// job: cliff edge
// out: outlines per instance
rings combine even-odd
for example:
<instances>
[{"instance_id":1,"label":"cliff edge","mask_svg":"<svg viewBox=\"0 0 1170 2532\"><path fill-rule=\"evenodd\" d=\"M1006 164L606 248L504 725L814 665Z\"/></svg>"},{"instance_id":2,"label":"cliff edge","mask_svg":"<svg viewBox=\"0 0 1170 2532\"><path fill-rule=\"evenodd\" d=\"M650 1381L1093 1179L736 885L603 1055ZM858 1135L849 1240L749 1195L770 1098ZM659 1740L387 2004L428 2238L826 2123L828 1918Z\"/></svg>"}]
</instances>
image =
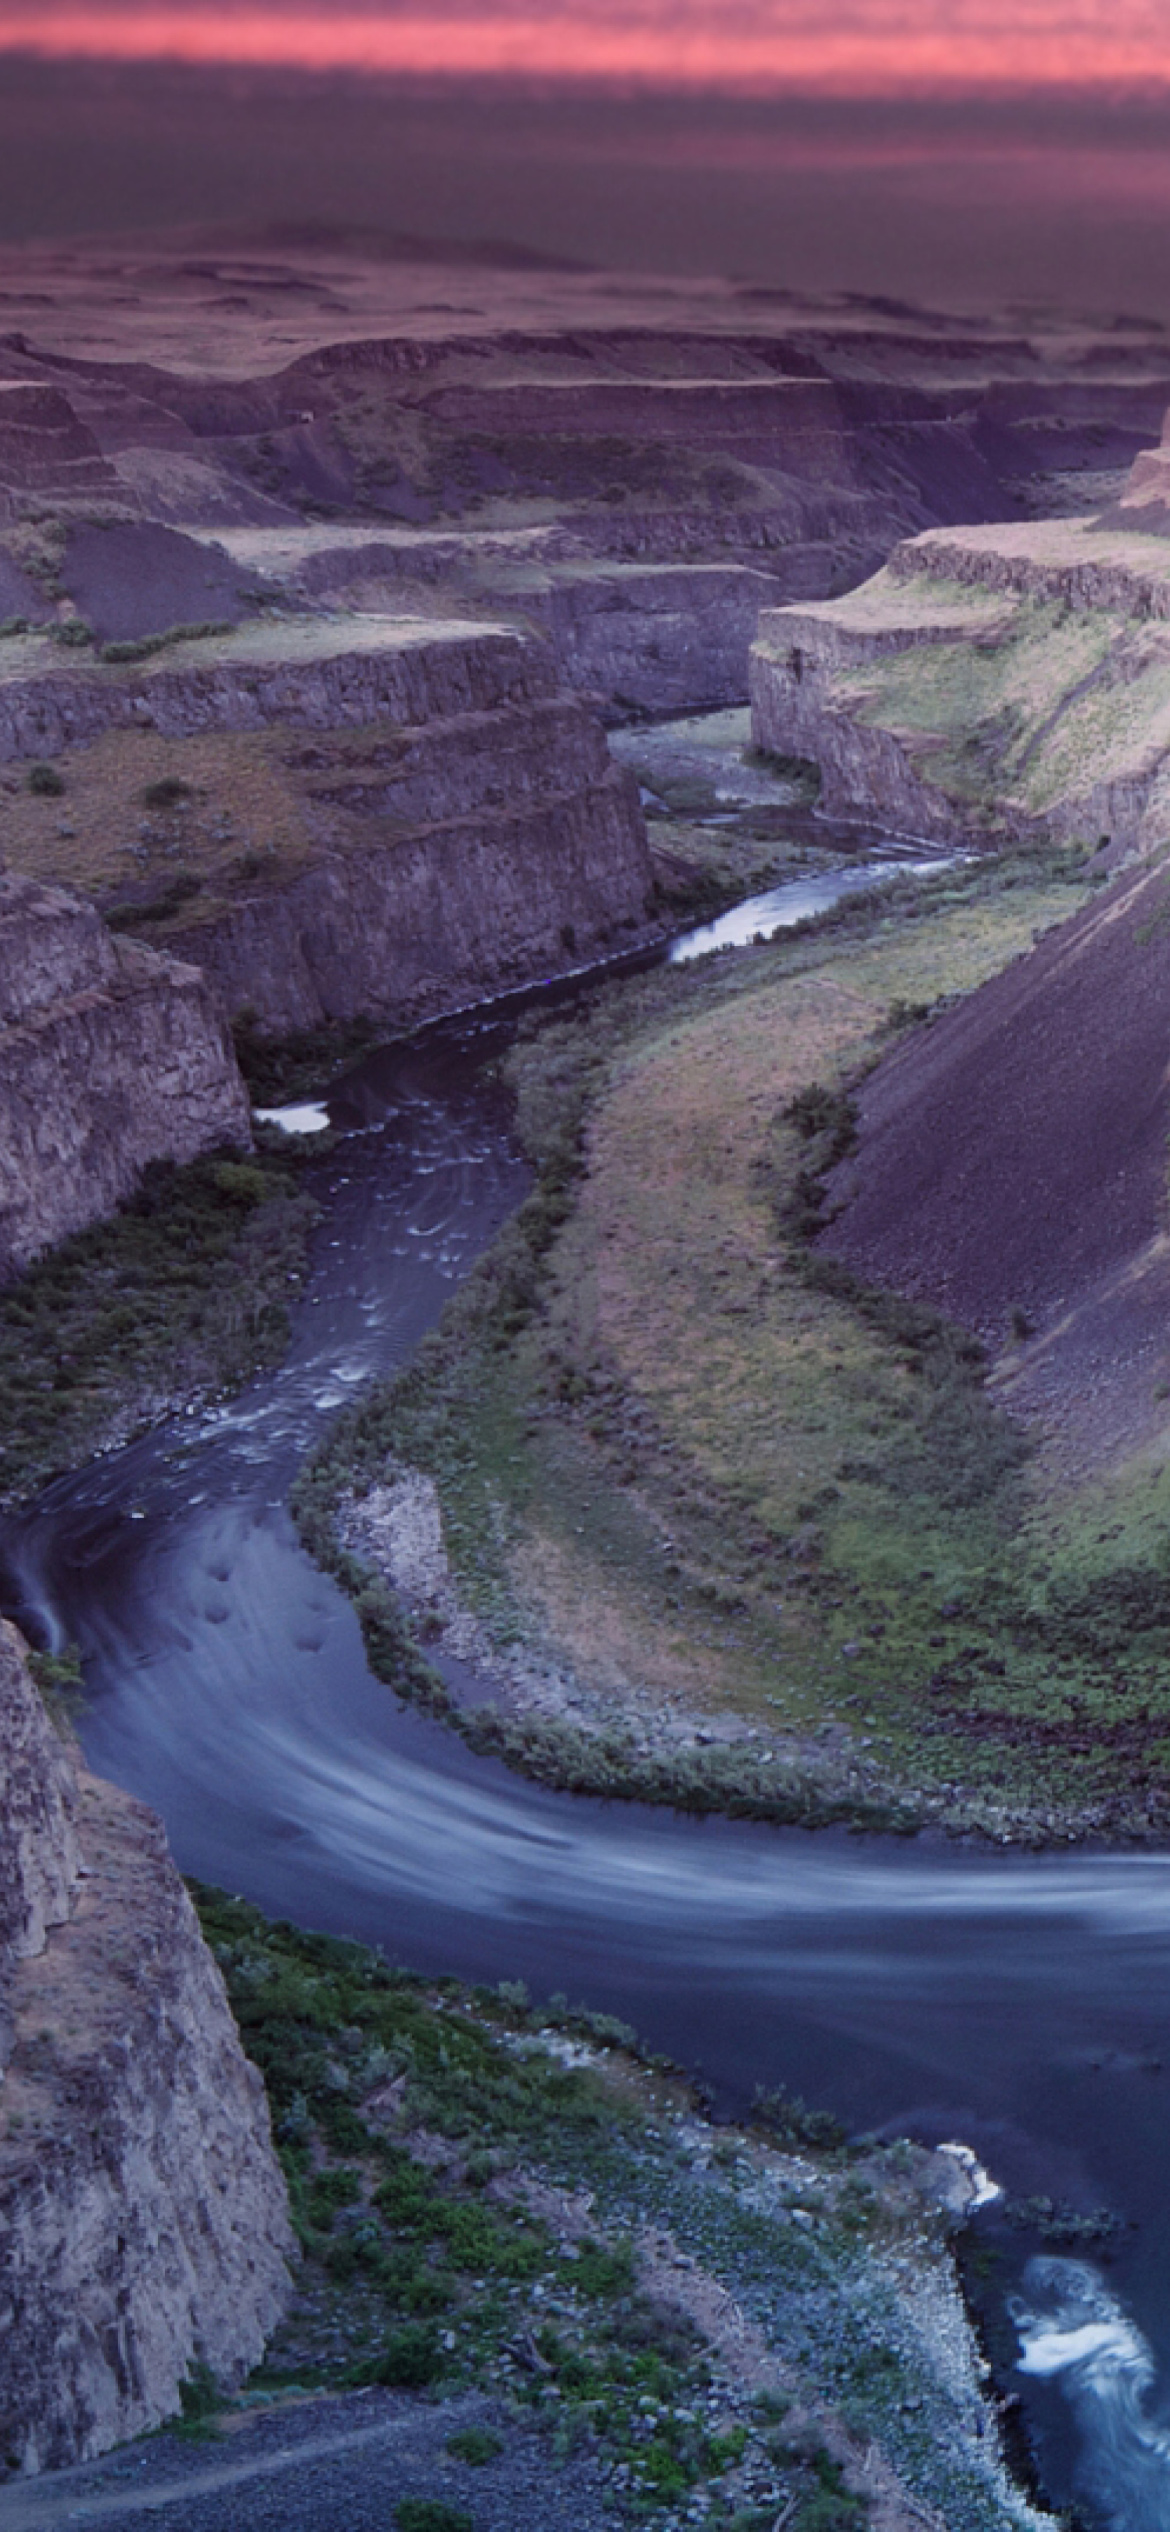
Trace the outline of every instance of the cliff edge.
<instances>
[{"instance_id":1,"label":"cliff edge","mask_svg":"<svg viewBox=\"0 0 1170 2532\"><path fill-rule=\"evenodd\" d=\"M814 758L822 770L822 806L834 816L876 818L905 835L988 844L1044 842L1144 850L1163 836L1170 807L1170 548L1164 538L1084 519L933 531L897 547L883 571L850 595L826 604L786 607L763 614L752 658L753 728L758 746Z\"/></svg>"},{"instance_id":2,"label":"cliff edge","mask_svg":"<svg viewBox=\"0 0 1170 2532\"><path fill-rule=\"evenodd\" d=\"M401 1027L629 944L654 914L653 875L634 778L609 757L602 726L581 698L562 687L545 640L469 621L315 616L272 619L170 645L161 664L112 661L83 648L69 656L37 633L11 640L0 663L0 778L10 864L82 891L124 942L134 935L204 970L226 1011L276 1035L364 1017ZM67 817L19 769L46 757Z\"/></svg>"},{"instance_id":3,"label":"cliff edge","mask_svg":"<svg viewBox=\"0 0 1170 2532\"><path fill-rule=\"evenodd\" d=\"M50 1245L114 1209L152 1158L185 1161L224 1143L247 1147L251 1140L248 1102L226 1027L211 990L196 969L146 947L112 937L92 907L26 876L0 876L0 1281Z\"/></svg>"},{"instance_id":4,"label":"cliff edge","mask_svg":"<svg viewBox=\"0 0 1170 2532\"><path fill-rule=\"evenodd\" d=\"M47 1718L14 1628L0 1624L0 2358L0 2457L26 2472L90 2457L178 2412L181 2384L198 2363L230 2386L255 2363L288 2298L292 2238L261 2078L244 2057L223 1986L155 1817L126 1795L78 1770Z\"/></svg>"}]
</instances>

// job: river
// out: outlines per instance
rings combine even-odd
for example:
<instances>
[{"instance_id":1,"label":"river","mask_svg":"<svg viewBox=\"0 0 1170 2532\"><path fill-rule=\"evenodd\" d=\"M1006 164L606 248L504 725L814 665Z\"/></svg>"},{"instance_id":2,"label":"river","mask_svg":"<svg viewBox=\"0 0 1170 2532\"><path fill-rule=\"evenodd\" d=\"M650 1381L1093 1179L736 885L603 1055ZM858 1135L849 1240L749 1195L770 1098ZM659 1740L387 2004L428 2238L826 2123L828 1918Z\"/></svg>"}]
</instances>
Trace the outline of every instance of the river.
<instances>
[{"instance_id":1,"label":"river","mask_svg":"<svg viewBox=\"0 0 1170 2532\"><path fill-rule=\"evenodd\" d=\"M789 1832L555 1795L469 1753L459 1736L399 1705L368 1671L353 1609L300 1550L285 1504L298 1462L361 1384L403 1362L525 1188L526 1174L480 1066L511 1023L489 1009L374 1054L325 1097L342 1140L316 1167L323 1208L309 1288L282 1368L218 1412L180 1419L58 1483L0 1526L5 1605L42 1641L81 1646L87 1691L81 1732L89 1762L160 1810L182 1869L245 1894L271 1913L380 1943L393 1958L474 1978L524 1977L537 1995L559 1990L632 2020L649 2042L703 2072L723 2107L743 2106L757 2084L784 2083L863 2129L965 2139L1008 2190L1112 2208L1130 2227L1108 2251L1018 2276L1037 2244L1005 2234L1029 2370L1018 2376L1046 2489L1065 2504L1088 2460L1100 2520L1134 2532L1170 2525L1170 2442L1156 2422L1170 2367L1167 2061L1170 2057L1170 1858L1073 1852L1035 1858L938 1843ZM794 917L775 905L747 911L753 931Z\"/></svg>"}]
</instances>

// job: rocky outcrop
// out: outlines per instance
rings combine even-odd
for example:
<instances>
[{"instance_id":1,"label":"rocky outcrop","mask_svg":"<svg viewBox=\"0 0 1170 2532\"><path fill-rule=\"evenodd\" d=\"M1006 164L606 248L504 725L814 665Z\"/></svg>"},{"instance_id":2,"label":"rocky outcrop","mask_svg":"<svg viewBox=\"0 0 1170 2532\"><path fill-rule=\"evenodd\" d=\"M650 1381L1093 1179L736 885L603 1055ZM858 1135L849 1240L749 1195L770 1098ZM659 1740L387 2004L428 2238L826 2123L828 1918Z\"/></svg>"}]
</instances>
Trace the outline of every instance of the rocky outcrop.
<instances>
[{"instance_id":1,"label":"rocky outcrop","mask_svg":"<svg viewBox=\"0 0 1170 2532\"><path fill-rule=\"evenodd\" d=\"M550 691L552 675L531 647L510 631L451 622L435 624L361 617L338 625L314 621L250 627L219 642L189 643L146 666L106 663L84 651L74 652L67 674L45 643L29 642L0 678L0 763L49 758L112 730L132 731L147 725L173 740L208 731L249 731L275 725L324 730L385 720L405 727Z\"/></svg>"},{"instance_id":2,"label":"rocky outcrop","mask_svg":"<svg viewBox=\"0 0 1170 2532\"><path fill-rule=\"evenodd\" d=\"M583 707L562 696L537 696L477 714L458 714L353 747L315 739L312 804L322 848L290 883L240 894L223 915L185 921L182 948L212 976L229 1011L248 1010L265 1030L283 1032L366 1015L402 1024L573 963L642 929L651 903L651 871L633 778L609 759L600 728Z\"/></svg>"},{"instance_id":3,"label":"rocky outcrop","mask_svg":"<svg viewBox=\"0 0 1170 2532\"><path fill-rule=\"evenodd\" d=\"M643 928L651 881L645 845L625 780L614 774L574 795L565 793L519 815L452 820L356 858L327 855L288 888L241 900L229 915L186 929L185 946L213 978L229 1009L274 1034L361 1017L381 1018L399 1027L575 964Z\"/></svg>"},{"instance_id":4,"label":"rocky outcrop","mask_svg":"<svg viewBox=\"0 0 1170 2532\"><path fill-rule=\"evenodd\" d=\"M151 1159L187 1160L220 1144L248 1145L250 1135L248 1103L223 1020L204 978L189 966L128 941L114 941L90 906L27 878L0 877L0 1279L67 1234L113 1210Z\"/></svg>"},{"instance_id":5,"label":"rocky outcrop","mask_svg":"<svg viewBox=\"0 0 1170 2532\"><path fill-rule=\"evenodd\" d=\"M2 1803L3 1834L0 1843L0 1961L8 1965L42 1953L50 1928L66 1919L80 1861L76 1832L77 1786L74 1771L23 1666L14 1632L0 1623L0 1750L3 1754ZM4 1978L0 1974L0 2076L11 2052L12 2024Z\"/></svg>"},{"instance_id":6,"label":"rocky outcrop","mask_svg":"<svg viewBox=\"0 0 1170 2532\"><path fill-rule=\"evenodd\" d=\"M85 781L80 747L106 731L124 732L131 751L144 724L173 744L166 762L183 790L183 740L223 732L255 737L262 753L276 733L284 797L301 823L296 848L231 862L205 837L205 864L184 871L184 894L167 918L166 944L213 979L225 1011L280 1033L364 1015L398 1025L571 964L644 928L653 898L648 848L633 777L611 760L600 723L583 701L560 688L548 644L537 636L464 622L321 617L247 627L222 641L184 645L151 671L84 662L74 678L49 669L30 640L25 670L0 687L0 752L58 754L76 793ZM168 867L120 899L118 923L157 935Z\"/></svg>"},{"instance_id":7,"label":"rocky outcrop","mask_svg":"<svg viewBox=\"0 0 1170 2532\"><path fill-rule=\"evenodd\" d=\"M887 567L863 587L832 603L788 607L763 615L752 659L753 728L758 745L815 759L822 771L822 804L831 814L880 820L905 835L979 842L1043 840L1123 850L1161 840L1170 806L1170 554L1164 542L1082 520L934 531L895 549Z\"/></svg>"},{"instance_id":8,"label":"rocky outcrop","mask_svg":"<svg viewBox=\"0 0 1170 2532\"><path fill-rule=\"evenodd\" d=\"M1123 529L1137 529L1143 533L1164 536L1170 534L1170 414L1169 410L1164 420L1161 441L1157 447L1139 452L1115 501L1101 513L1101 524Z\"/></svg>"},{"instance_id":9,"label":"rocky outcrop","mask_svg":"<svg viewBox=\"0 0 1170 2532\"><path fill-rule=\"evenodd\" d=\"M120 1792L76 1771L44 1713L14 1629L0 1626L0 1984L7 2029L0 2150L0 2454L26 2472L91 2456L179 2411L181 2384L198 2363L231 2385L256 2361L288 2295L292 2239L261 2079L244 2057L219 1975L155 1818Z\"/></svg>"},{"instance_id":10,"label":"rocky outcrop","mask_svg":"<svg viewBox=\"0 0 1170 2532\"><path fill-rule=\"evenodd\" d=\"M747 696L749 652L760 610L806 591L819 596L832 582L827 550L809 547L697 561L681 554L590 553L590 539L554 528L513 532L405 532L243 531L216 541L275 588L314 601L400 615L424 590L447 592L451 605L488 609L547 636L563 683L614 712L683 712L717 708Z\"/></svg>"},{"instance_id":11,"label":"rocky outcrop","mask_svg":"<svg viewBox=\"0 0 1170 2532\"><path fill-rule=\"evenodd\" d=\"M79 419L63 390L54 384L30 379L4 378L0 380L0 485L23 491L82 493L113 487L116 478L88 427Z\"/></svg>"}]
</instances>

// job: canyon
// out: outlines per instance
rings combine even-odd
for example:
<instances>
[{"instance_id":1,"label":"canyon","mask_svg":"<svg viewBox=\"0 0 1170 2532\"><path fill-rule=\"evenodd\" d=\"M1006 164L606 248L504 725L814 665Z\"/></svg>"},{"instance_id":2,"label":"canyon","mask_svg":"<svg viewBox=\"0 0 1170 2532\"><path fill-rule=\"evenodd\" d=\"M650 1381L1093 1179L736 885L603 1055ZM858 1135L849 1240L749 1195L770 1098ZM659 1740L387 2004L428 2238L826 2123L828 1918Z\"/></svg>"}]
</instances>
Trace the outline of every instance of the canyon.
<instances>
[{"instance_id":1,"label":"canyon","mask_svg":"<svg viewBox=\"0 0 1170 2532\"><path fill-rule=\"evenodd\" d=\"M962 847L1084 847L1106 865L1157 837L1162 809L1163 553L1129 509L1157 491L1146 448L1170 395L1170 346L1160 330L981 321L710 285L460 267L318 241L291 258L253 241L4 250L0 265L23 310L0 358L0 1278L130 1197L146 1162L249 1147L252 1119L231 1044L370 1024L384 1035L662 938L662 859L608 725L754 700L759 750L820 766L824 810ZM781 1283L769 1189L795 1166L777 1105L825 1068L878 1060L827 1236L838 1254L912 1285L862 1218L869 1156L921 1142L928 1073L935 1109L995 1086L983 1054L997 1027L1048 1044L1088 975L1095 1019L1130 978L1132 941L1163 912L1149 871L1093 897L1040 862L1014 902L958 893L919 947L863 934L819 974L811 950L653 996L595 1115L581 1211L551 1258L565 1384L552 1403L506 1319L489 1329L460 1430L537 1503L557 1536L535 1583L610 1667L676 1694L682 1610L707 1673L679 1720L702 1790L712 1702L741 1700L722 1799L746 1745L765 1791L816 1782L832 1816L880 1820L905 1789L842 1709L819 1746L823 1655L885 1715L929 1643L967 1662L930 1571L891 1624L884 1569L858 1562L857 1607L800 1605L825 1540L886 1477L801 1416L811 1358L856 1345L826 1307L795 1367L791 1331L816 1315ZM75 1765L10 1630L0 1643L5 1870L0 1886L0 2192L9 2316L0 2376L8 2465L24 2474L87 2458L173 2414L204 2367L229 2391L256 2361L287 2300L291 2228L262 2093L154 1816ZM625 1636L593 1585L575 1452L591 1486L623 1486L610 1533L646 1557ZM940 1269L929 1295L1002 1337L1015 1309L1056 1314L1070 1296L1061 1261L1043 1295L1010 1263L989 1300ZM1150 1074L1163 960L1148 960L1134 1238L1156 1245L1151 1176L1164 1096ZM709 1463L690 1512L668 1497L690 1442L671 1438L655 1343L692 1377ZM1000 1510L998 1461L982 1495L941 1508L938 1556L975 1567ZM930 1817L1034 1835L1039 1816L992 1788L959 1807L939 1749ZM573 1240L602 1257L608 1320L575 1299ZM753 1534L727 1526L720 1490L752 1456ZM861 1373L892 1433L898 1382L874 1342ZM688 1206L729 1217L734 1254L707 1255ZM758 1621L767 1657L744 1704L740 1650ZM1070 1089L1054 1071L1032 1138L1050 1136ZM435 1524L460 1525L441 1452L433 1475ZM1113 1055L1097 1030L1092 1119L1105 1112ZM792 1388L791 1465L778 1466L775 1401ZM911 1006L965 996L958 1017L889 1020ZM1087 1127L1073 1197L1101 1176ZM452 1554L451 1595L469 1591L467 1543ZM1072 903L1080 910L1035 953L1028 941ZM662 1611L640 1596L668 1552ZM664 1479L639 1381L662 1423ZM684 1061L659 1064L661 1020ZM1148 1346L1131 1396L1146 1414Z\"/></svg>"},{"instance_id":2,"label":"canyon","mask_svg":"<svg viewBox=\"0 0 1170 2532\"><path fill-rule=\"evenodd\" d=\"M753 654L754 733L760 745L815 757L824 807L843 817L881 814L895 831L1038 861L1062 851L1093 888L1090 904L960 1006L929 1013L857 1089L858 1145L833 1169L823 1249L870 1283L915 1297L978 1329L995 1350L997 1393L1045 1435L1051 1471L1079 1482L1108 1470L1125 1497L1162 1452L1161 1323L1164 1264L1165 1045L1165 833L1170 791L1170 553L1159 495L1166 443L1141 458L1108 508L1080 519L936 530L897 546L880 574L840 600L765 614Z\"/></svg>"}]
</instances>

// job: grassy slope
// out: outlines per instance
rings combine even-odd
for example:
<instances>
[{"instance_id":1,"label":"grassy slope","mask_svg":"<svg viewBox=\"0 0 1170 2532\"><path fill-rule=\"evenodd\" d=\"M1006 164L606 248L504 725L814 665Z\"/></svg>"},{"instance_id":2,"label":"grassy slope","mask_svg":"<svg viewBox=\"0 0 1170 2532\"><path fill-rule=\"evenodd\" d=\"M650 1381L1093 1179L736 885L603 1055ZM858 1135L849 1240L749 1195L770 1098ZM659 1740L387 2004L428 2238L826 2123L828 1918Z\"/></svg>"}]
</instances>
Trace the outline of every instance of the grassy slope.
<instances>
[{"instance_id":1,"label":"grassy slope","mask_svg":"<svg viewBox=\"0 0 1170 2532\"><path fill-rule=\"evenodd\" d=\"M1046 1494L1021 1432L992 1403L973 1349L929 1315L848 1292L811 1262L791 1230L808 1170L828 1157L825 1138L806 1140L784 1109L808 1082L847 1083L911 1008L972 987L1078 902L1065 881L976 871L803 940L610 990L581 1021L537 1027L512 1061L525 1140L544 1165L541 1187L399 1387L347 1421L301 1497L311 1536L337 1489L379 1476L389 1452L434 1474L447 1517L447 1543L463 1591L501 1642L522 1638L574 1673L592 1699L597 1736L514 1718L503 1736L514 1757L564 1781L794 1817L934 1818L1033 1839L1078 1826L1146 1833L1170 1818L1170 1592L1163 1577L1165 1478L1129 1469L1072 1501ZM696 1724L739 1743L726 1750L691 1747ZM579 1177L581 1116L588 1115L587 1167Z\"/></svg>"},{"instance_id":2,"label":"grassy slope","mask_svg":"<svg viewBox=\"0 0 1170 2532\"><path fill-rule=\"evenodd\" d=\"M1170 747L1170 646L1164 628L1102 608L1072 611L1059 599L996 597L996 618L981 629L974 601L985 595L930 575L908 583L884 573L870 583L864 612L851 600L836 602L874 630L914 619L916 605L926 625L943 609L955 613L957 639L910 646L837 669L831 681L837 709L897 734L925 778L971 816L994 820L998 803L1028 818L1072 817L1085 793L1109 781L1144 779L1149 766Z\"/></svg>"},{"instance_id":3,"label":"grassy slope","mask_svg":"<svg viewBox=\"0 0 1170 2532\"><path fill-rule=\"evenodd\" d=\"M565 2007L531 2010L522 1987L465 1990L398 1971L362 1947L271 1925L243 1903L205 1889L195 1894L248 2048L264 2073L306 2260L296 2302L251 2390L272 2396L295 2386L379 2380L442 2395L478 2383L505 2399L504 2416L547 2422L551 2460L590 2447L609 2471L618 2519L667 2527L700 2498L712 2526L767 2532L784 2509L792 2532L865 2532L870 2500L890 2468L956 2532L979 2532L1038 2520L1010 2490L981 2422L972 2357L946 2255L947 2226L930 2201L930 2157L905 2145L847 2149L828 2121L774 2096L750 2132L710 2128L676 2072L636 2055L622 2026Z\"/></svg>"},{"instance_id":4,"label":"grassy slope","mask_svg":"<svg viewBox=\"0 0 1170 2532\"><path fill-rule=\"evenodd\" d=\"M73 749L53 768L63 787L55 795L30 789L28 768L9 767L0 777L5 859L11 868L86 894L107 911L135 908L134 928L164 947L176 913L214 912L245 887L288 881L310 856L313 836L305 814L304 786L287 762L294 751L287 732L211 733L174 741L147 727L107 732L86 747Z\"/></svg>"},{"instance_id":5,"label":"grassy slope","mask_svg":"<svg viewBox=\"0 0 1170 2532\"><path fill-rule=\"evenodd\" d=\"M214 1155L181 1168L161 1163L147 1167L138 1193L117 1214L62 1243L0 1291L0 1501L27 1495L45 1480L187 1401L238 1386L252 1373L279 1359L288 1338L288 1305L304 1275L308 1234L318 1211L288 1153L259 1153L251 1159Z\"/></svg>"}]
</instances>

